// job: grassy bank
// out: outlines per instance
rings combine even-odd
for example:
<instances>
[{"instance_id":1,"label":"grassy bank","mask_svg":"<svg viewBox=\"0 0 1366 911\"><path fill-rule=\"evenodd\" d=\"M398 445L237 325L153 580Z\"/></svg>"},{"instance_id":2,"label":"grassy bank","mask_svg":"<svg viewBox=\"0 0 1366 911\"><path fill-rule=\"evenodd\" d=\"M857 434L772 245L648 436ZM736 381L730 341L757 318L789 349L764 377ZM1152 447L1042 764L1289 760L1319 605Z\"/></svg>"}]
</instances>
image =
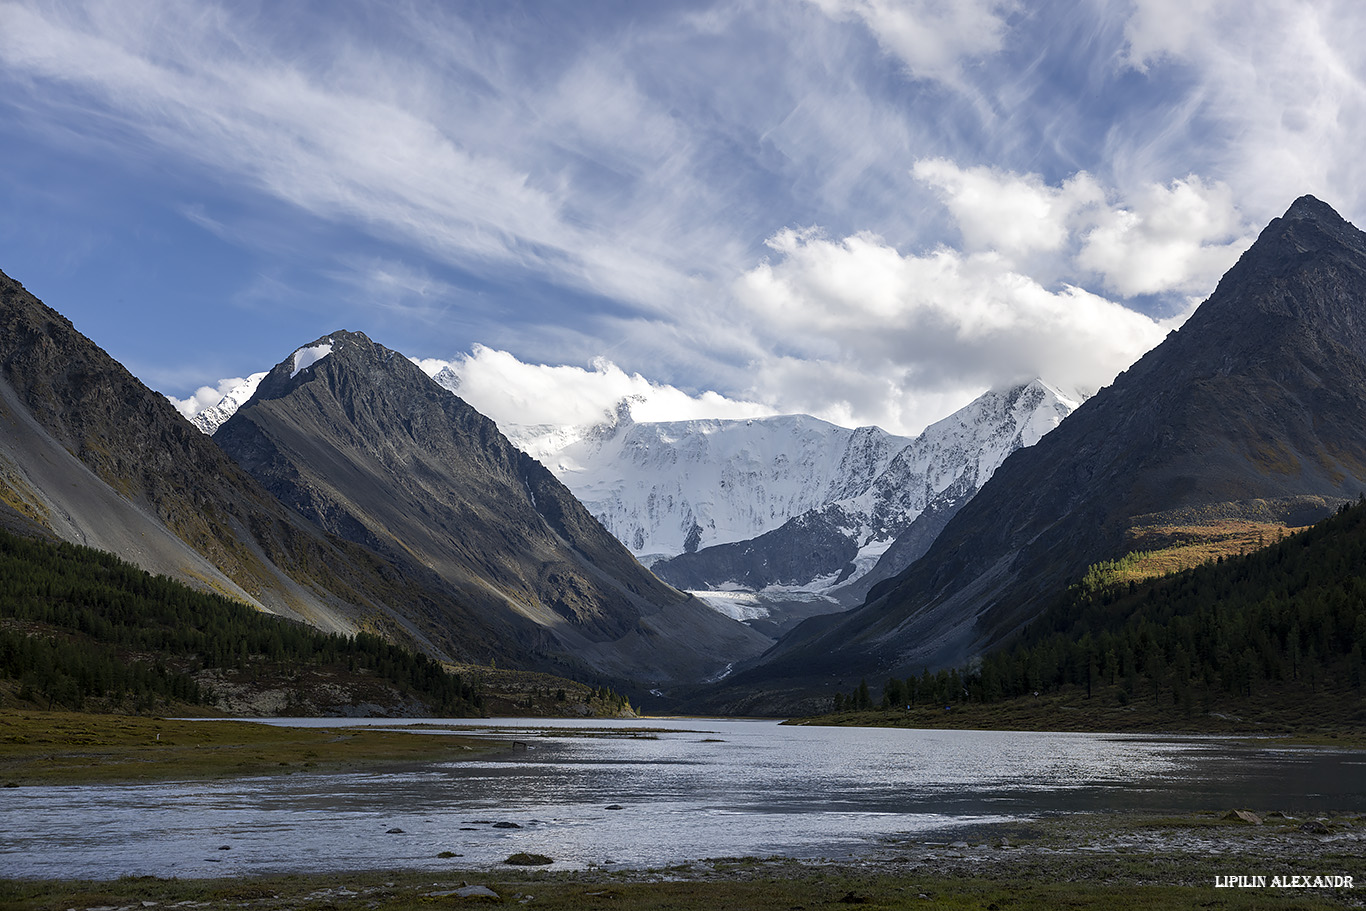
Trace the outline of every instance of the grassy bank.
<instances>
[{"instance_id":1,"label":"grassy bank","mask_svg":"<svg viewBox=\"0 0 1366 911\"><path fill-rule=\"evenodd\" d=\"M1349 817L1324 820L1328 835L1307 834L1298 820L1276 819L1258 827L1228 820L1221 813L1177 818L1073 817L976 830L957 842L886 844L869 860L841 863L745 858L704 860L663 869L530 872L508 866L488 871L337 873L212 880L122 879L110 882L0 882L0 902L14 911L57 911L98 908L275 909L296 908L379 911L487 903L561 909L755 909L759 911L849 907L983 909L1156 909L1207 907L1235 909L1360 907L1365 894L1357 888L1276 888L1269 883L1272 876L1350 876L1366 890L1366 864L1361 859L1366 823ZM1216 888L1216 876L1266 875L1268 885L1258 888Z\"/></svg>"},{"instance_id":2,"label":"grassy bank","mask_svg":"<svg viewBox=\"0 0 1366 911\"><path fill-rule=\"evenodd\" d=\"M328 771L458 759L507 748L505 744L484 739L440 734L414 734L356 728L286 728L241 721L203 722L136 716L0 710L0 785L59 784L236 777Z\"/></svg>"},{"instance_id":3,"label":"grassy bank","mask_svg":"<svg viewBox=\"0 0 1366 911\"><path fill-rule=\"evenodd\" d=\"M300 877L196 882L123 880L112 883L69 883L54 887L20 884L0 885L0 899L15 911L60 911L68 909L171 906L194 909L245 908L257 909L318 908L333 911L395 911L456 905L503 904L559 909L620 909L626 911L669 909L775 911L825 907L981 909L991 908L1048 911L1061 908L1111 911L1117 908L1162 910L1213 906L1226 909L1342 908L1351 906L1332 896L1224 890L1193 886L1126 886L1092 883L1047 883L979 878L943 878L785 869L746 881L582 881L572 878L507 879L494 876L458 878L396 876ZM473 880L493 894L461 896Z\"/></svg>"},{"instance_id":4,"label":"grassy bank","mask_svg":"<svg viewBox=\"0 0 1366 911\"><path fill-rule=\"evenodd\" d=\"M1205 708L1180 711L1153 698L1121 699L1118 687L1099 688L1089 697L1083 688L1071 687L1055 692L988 703L955 702L947 712L943 705L924 704L890 709L875 708L794 719L787 723L839 726L872 726L929 729L1052 731L1119 733L1166 733L1274 737L1300 743L1366 747L1366 728L1360 719L1359 699L1342 698L1330 707L1325 697L1323 711L1306 712L1304 695L1297 690L1265 687L1256 699L1228 697Z\"/></svg>"}]
</instances>

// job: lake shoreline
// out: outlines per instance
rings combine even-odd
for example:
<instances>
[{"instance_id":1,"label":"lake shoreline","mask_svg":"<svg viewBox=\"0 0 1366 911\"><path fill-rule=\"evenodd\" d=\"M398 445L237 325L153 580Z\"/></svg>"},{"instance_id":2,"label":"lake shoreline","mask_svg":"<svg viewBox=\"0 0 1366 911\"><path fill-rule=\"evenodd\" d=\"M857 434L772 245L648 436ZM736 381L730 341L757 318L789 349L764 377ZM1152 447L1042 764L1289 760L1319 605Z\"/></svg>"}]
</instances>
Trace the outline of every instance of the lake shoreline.
<instances>
[{"instance_id":1,"label":"lake shoreline","mask_svg":"<svg viewBox=\"0 0 1366 911\"><path fill-rule=\"evenodd\" d=\"M792 751L812 737L776 723L764 723L764 749L752 754L747 725L718 719L587 720L579 724L521 719L415 719L404 724L432 734L367 728L355 719L311 720L301 729L277 723L112 717L95 726L90 717L26 713L26 723L57 738L125 737L132 756L153 748L188 751L162 769L169 777L137 777L138 786L171 781L199 755L232 755L229 745L192 738L246 738L253 771L236 775L228 762L211 787L189 790L238 799L243 788L313 800L400 786L405 778L420 803L372 813L348 795L336 808L370 814L346 827L371 832L362 842L328 844L327 851L358 851L350 868L287 839L263 862L250 850L263 829L283 826L281 797L269 797L269 817L238 817L210 836L195 818L148 823L195 839L181 866L86 867L87 854L110 842L107 835L66 856L22 853L0 858L0 880L0 906L17 911L200 909L232 908L259 911L311 906L357 911L413 908L473 899L558 908L601 908L605 898L617 909L741 907L777 911L855 903L894 908L929 895L925 907L1000 908L1234 907L1359 907L1366 902L1366 797L1354 773L1334 792L1323 778L1262 794L1211 785L1180 799L1169 771L1203 767L1199 756L1256 755L1278 779L1281 762L1306 763L1334 755L1358 766L1363 754L1335 741L1331 750L1270 748L1198 739L1153 752L1150 735L1095 739L1075 734L1041 738L1048 745L1012 773L1027 792L1056 757L1067 756L1062 781L1084 774L1094 792L1089 804L1070 799L1031 811L1012 788L982 790L976 806L956 805L961 821L915 827L935 807L859 805L867 814L836 837L813 817L825 844L751 841L738 850L710 825L673 859L639 850L656 834L650 805L688 793L693 780L712 787L722 766L704 765L667 797L658 788L671 771L687 774L694 762L743 752L742 769L776 765L774 782L800 786L802 797L835 781L855 743L879 760L878 787L914 794L921 779L887 780L892 768L940 768L941 758L960 770L996 769L995 748L1007 758L1040 736L962 738L946 730L911 739L890 732L838 735L817 779L792 782L792 773L811 771ZM617 771L551 812L518 804L517 791L482 790L525 763L508 744L529 737L534 768L555 771L557 756L623 770L623 757L649 771L649 800L625 792ZM1165 795L1148 809L1112 810L1131 801L1124 790L1106 797L1106 781L1137 768L1116 757L1160 758L1147 787ZM453 792L438 790L467 774L462 759L486 760L478 788L489 800L434 812ZM748 828L761 818L737 815L755 788L744 778L714 797L717 824ZM1270 887L1276 876L1352 877L1354 888ZM55 789L84 826L90 801L85 785ZM104 762L89 742L62 745L71 762L99 770ZM51 763L51 744L13 743L40 766ZM491 727L476 743L494 754L464 751L464 727ZM501 862L517 853L547 854L548 865L525 867ZM128 769L113 761L87 784L117 783ZM406 847L389 860L367 850L379 840ZM1 715L0 740L21 738L13 717ZM354 750L349 756L320 754L296 766L302 750ZM1231 802L1245 799L1267 803L1240 817ZM951 770L925 780L931 790L956 781ZM1247 888L1216 885L1228 876L1254 877ZM757 813L779 796L761 787ZM12 834L30 817L15 804ZM757 856L693 858L753 850ZM1300 802L1309 791L1338 798ZM139 817L124 837L145 834ZM578 800L588 813L562 809ZM49 816L57 804L33 804ZM898 755L892 748L934 750ZM797 807L779 802L778 817ZM573 818L546 824L556 812ZM24 857L43 860L24 870Z\"/></svg>"},{"instance_id":2,"label":"lake shoreline","mask_svg":"<svg viewBox=\"0 0 1366 911\"><path fill-rule=\"evenodd\" d=\"M929 907L986 907L1009 900L1011 908L1179 907L1221 901L1220 907L1360 907L1366 888L1366 816L1346 815L1300 820L1259 813L1257 825L1219 810L1182 816L1088 813L954 830L938 836L883 840L861 859L833 861L768 858L714 858L658 868L595 867L574 871L530 870L504 864L491 869L306 873L209 879L126 877L113 881L0 880L0 900L17 911L57 908L248 908L266 911L312 903L344 911L411 907L474 899L560 908L600 907L605 898L618 909L733 907L785 909L849 904L894 905L913 899L933 899Z\"/></svg>"},{"instance_id":3,"label":"lake shoreline","mask_svg":"<svg viewBox=\"0 0 1366 911\"><path fill-rule=\"evenodd\" d=\"M1149 705L1095 704L1079 693L1054 694L990 704L963 703L946 706L917 705L894 708L873 708L786 719L782 724L798 726L907 728L919 730L983 730L1052 733L1138 734L1158 736L1207 736L1225 738L1270 739L1289 744L1366 748L1366 730L1359 721L1292 715L1282 709L1256 718L1219 710L1178 714Z\"/></svg>"}]
</instances>

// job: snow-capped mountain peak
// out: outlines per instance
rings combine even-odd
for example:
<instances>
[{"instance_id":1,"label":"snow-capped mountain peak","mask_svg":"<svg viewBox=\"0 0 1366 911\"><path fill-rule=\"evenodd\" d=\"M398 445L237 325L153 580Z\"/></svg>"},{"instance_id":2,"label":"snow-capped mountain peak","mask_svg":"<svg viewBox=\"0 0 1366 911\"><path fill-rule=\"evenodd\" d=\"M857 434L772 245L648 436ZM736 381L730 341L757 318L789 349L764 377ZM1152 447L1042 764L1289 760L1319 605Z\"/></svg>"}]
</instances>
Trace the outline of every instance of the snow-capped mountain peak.
<instances>
[{"instance_id":1,"label":"snow-capped mountain peak","mask_svg":"<svg viewBox=\"0 0 1366 911\"><path fill-rule=\"evenodd\" d=\"M226 393L216 404L195 412L187 413L182 409L182 413L199 429L210 436L244 404L251 399L268 372L259 372L252 375Z\"/></svg>"},{"instance_id":2,"label":"snow-capped mountain peak","mask_svg":"<svg viewBox=\"0 0 1366 911\"><path fill-rule=\"evenodd\" d=\"M573 427L509 426L502 429L516 444L551 468L606 527L639 557L668 556L708 546L748 539L778 527L792 517L866 485L884 469L892 457L911 441L873 427L850 430L804 414L746 419L707 419L671 422L636 422L631 418L629 401L624 400L599 424Z\"/></svg>"}]
</instances>

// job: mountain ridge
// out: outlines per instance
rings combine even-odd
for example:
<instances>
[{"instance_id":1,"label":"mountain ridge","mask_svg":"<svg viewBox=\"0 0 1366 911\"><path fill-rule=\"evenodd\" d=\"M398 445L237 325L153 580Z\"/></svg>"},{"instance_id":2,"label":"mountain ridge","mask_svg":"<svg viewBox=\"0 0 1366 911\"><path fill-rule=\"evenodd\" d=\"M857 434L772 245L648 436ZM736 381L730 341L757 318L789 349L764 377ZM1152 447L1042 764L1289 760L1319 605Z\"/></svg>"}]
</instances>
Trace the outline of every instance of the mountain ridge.
<instances>
[{"instance_id":1,"label":"mountain ridge","mask_svg":"<svg viewBox=\"0 0 1366 911\"><path fill-rule=\"evenodd\" d=\"M463 606L454 625L438 617L414 617L430 637L477 622L521 646L546 669L571 655L599 673L661 685L718 674L728 663L757 654L769 642L660 582L631 557L542 465L510 444L492 421L437 384L408 359L356 332L337 331L297 350L267 373L253 397L219 428L213 439L278 498L328 531L378 551L403 571L429 572Z\"/></svg>"},{"instance_id":2,"label":"mountain ridge","mask_svg":"<svg viewBox=\"0 0 1366 911\"><path fill-rule=\"evenodd\" d=\"M864 605L832 622L797 630L736 685L777 686L784 681L958 664L1007 637L1092 563L1122 555L1135 520L1216 509L1230 515L1263 515L1273 503L1283 524L1304 524L1366 489L1366 307L1366 237L1320 201L1305 197L1270 224L1190 319L1034 446L1014 453L948 525L926 555L897 577L873 589Z\"/></svg>"},{"instance_id":3,"label":"mountain ridge","mask_svg":"<svg viewBox=\"0 0 1366 911\"><path fill-rule=\"evenodd\" d=\"M7 431L0 435L0 514L11 529L103 548L141 567L334 632L352 633L362 628L382 629L398 640L423 645L412 629L384 608L396 596L420 603L428 596L400 580L379 577L376 557L340 539L328 537L277 502L204 435L187 423L162 396L145 387L114 359L6 274L0 273L0 416Z\"/></svg>"}]
</instances>

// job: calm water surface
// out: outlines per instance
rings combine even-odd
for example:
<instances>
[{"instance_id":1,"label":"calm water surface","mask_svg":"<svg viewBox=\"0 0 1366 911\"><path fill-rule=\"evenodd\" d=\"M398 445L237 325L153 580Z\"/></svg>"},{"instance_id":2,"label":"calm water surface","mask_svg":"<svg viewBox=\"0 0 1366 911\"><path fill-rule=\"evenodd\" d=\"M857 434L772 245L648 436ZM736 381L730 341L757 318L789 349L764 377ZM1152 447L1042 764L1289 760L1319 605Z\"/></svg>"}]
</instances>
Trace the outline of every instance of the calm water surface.
<instances>
[{"instance_id":1,"label":"calm water surface","mask_svg":"<svg viewBox=\"0 0 1366 911\"><path fill-rule=\"evenodd\" d=\"M710 857L778 854L803 858L856 856L886 842L950 838L955 827L1073 812L1136 809L1173 812L1247 806L1298 813L1366 809L1366 752L1276 748L1208 738L1155 738L1112 735L789 727L770 722L708 719L580 722L516 720L477 721L477 730L525 740L531 748L465 763L437 764L395 773L301 775L221 781L85 787L24 787L0 791L0 876L110 878L124 875L209 876L273 872L494 865L518 850L550 855L559 869L592 865L657 866ZM409 726L434 722L353 722L326 719L289 722L331 727L354 723ZM471 721L440 722L469 728Z\"/></svg>"}]
</instances>

